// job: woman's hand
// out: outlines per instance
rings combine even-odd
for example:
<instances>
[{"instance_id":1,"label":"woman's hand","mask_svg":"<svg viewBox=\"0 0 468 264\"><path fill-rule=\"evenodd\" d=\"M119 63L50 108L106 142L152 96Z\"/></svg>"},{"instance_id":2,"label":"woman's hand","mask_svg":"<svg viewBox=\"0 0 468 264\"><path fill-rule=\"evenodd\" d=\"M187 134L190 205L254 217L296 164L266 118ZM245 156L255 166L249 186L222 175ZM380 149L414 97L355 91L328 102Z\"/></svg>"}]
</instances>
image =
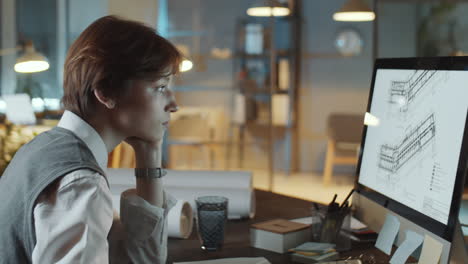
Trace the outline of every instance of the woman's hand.
<instances>
[{"instance_id":1,"label":"woman's hand","mask_svg":"<svg viewBox=\"0 0 468 264\"><path fill-rule=\"evenodd\" d=\"M142 139L135 137L130 137L124 140L132 146L135 152L136 162L136 168L156 168L161 167L162 139L156 142L152 142ZM136 187L137 195L141 197L147 201L151 204L155 206L162 207L164 199L163 196L163 190L162 183L160 178L155 179L143 178L136 178Z\"/></svg>"},{"instance_id":2,"label":"woman's hand","mask_svg":"<svg viewBox=\"0 0 468 264\"><path fill-rule=\"evenodd\" d=\"M135 137L130 137L125 139L125 141L132 146L135 152L136 162L136 168L153 168L160 167L161 165L162 144L163 140L162 139L154 142Z\"/></svg>"}]
</instances>

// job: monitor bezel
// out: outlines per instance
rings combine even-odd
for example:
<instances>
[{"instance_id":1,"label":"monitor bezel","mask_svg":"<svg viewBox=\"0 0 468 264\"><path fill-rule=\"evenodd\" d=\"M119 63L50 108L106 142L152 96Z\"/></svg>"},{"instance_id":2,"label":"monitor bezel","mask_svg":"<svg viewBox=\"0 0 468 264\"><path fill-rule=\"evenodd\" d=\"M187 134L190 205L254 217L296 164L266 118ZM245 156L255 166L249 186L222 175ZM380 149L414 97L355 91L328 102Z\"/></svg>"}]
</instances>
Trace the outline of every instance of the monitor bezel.
<instances>
[{"instance_id":1,"label":"monitor bezel","mask_svg":"<svg viewBox=\"0 0 468 264\"><path fill-rule=\"evenodd\" d=\"M432 218L388 197L371 188L359 183L359 178L367 131L367 126L364 126L358 162L356 172L356 179L355 184L357 192L414 223L422 227L436 235L450 242L452 242L462 198L464 187L465 176L468 170L468 164L467 160L468 154L468 114L467 112L464 131L459 158L448 222L444 224ZM367 112L370 113L377 70L382 69L394 69L403 70L407 69L436 70L451 70L468 71L468 57L425 57L423 58L393 58L377 59L374 65L370 91L368 101Z\"/></svg>"}]
</instances>

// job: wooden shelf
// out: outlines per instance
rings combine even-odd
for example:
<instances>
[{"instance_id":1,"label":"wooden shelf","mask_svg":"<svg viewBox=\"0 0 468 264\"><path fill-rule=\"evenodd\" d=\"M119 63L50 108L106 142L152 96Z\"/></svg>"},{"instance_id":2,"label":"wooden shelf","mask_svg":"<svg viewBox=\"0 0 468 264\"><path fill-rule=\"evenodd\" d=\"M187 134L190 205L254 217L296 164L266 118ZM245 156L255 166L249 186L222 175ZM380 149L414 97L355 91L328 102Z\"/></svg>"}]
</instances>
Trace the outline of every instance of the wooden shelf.
<instances>
[{"instance_id":1,"label":"wooden shelf","mask_svg":"<svg viewBox=\"0 0 468 264\"><path fill-rule=\"evenodd\" d=\"M297 126L295 121L287 125L273 125L273 114L275 114L275 121L293 116L294 120L298 120L297 107L298 90L301 68L300 64L302 57L300 53L301 35L301 0L291 0L292 8L290 16L281 18L277 17L259 18L250 17L238 21L236 32L236 46L232 57L234 66L233 78L236 85L236 93L242 94L246 100L238 105L246 108L246 119L252 119L244 124L236 125L238 129L237 140L233 140L238 143L238 163L237 167L242 168L244 159L243 153L249 145L244 143L258 140L267 143L266 155L268 155L268 169L270 177L270 188L275 167L273 163L277 158L276 142L280 140L284 141L284 161L283 165L287 175L297 168ZM263 52L259 54L250 54L245 52L247 32L246 24L262 24L263 44ZM277 102L275 95L284 95L288 97L287 105L281 113L281 117L272 112L272 104ZM282 85L287 82L288 90L278 90L280 80ZM282 39L277 36L288 38L286 42ZM288 64L283 64L281 60L287 60Z\"/></svg>"}]
</instances>

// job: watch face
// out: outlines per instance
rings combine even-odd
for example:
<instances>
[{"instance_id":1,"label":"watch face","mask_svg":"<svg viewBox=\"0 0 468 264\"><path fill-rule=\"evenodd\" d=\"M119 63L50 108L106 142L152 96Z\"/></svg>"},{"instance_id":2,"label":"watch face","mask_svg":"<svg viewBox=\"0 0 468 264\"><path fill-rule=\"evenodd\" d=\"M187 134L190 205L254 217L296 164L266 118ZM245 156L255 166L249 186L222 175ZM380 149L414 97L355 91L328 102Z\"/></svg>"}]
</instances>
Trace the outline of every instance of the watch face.
<instances>
[{"instance_id":1,"label":"watch face","mask_svg":"<svg viewBox=\"0 0 468 264\"><path fill-rule=\"evenodd\" d=\"M350 29L346 29L339 32L335 40L335 46L340 53L344 56L353 56L358 55L362 52L363 42L363 41L359 33L355 30Z\"/></svg>"}]
</instances>

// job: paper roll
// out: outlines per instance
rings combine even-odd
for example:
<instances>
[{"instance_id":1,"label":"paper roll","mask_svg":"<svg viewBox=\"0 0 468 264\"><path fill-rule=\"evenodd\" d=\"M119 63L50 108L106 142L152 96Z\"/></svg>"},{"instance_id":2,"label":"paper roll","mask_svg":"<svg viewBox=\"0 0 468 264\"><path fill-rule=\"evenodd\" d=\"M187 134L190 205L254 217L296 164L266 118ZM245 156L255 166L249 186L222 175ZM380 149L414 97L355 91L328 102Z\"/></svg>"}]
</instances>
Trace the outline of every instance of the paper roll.
<instances>
[{"instance_id":1,"label":"paper roll","mask_svg":"<svg viewBox=\"0 0 468 264\"><path fill-rule=\"evenodd\" d=\"M168 221L168 236L174 238L188 238L192 232L193 226L193 213L192 209L191 204L186 201L182 200L177 200L176 204L169 212L167 217ZM120 216L120 193L112 191L112 196L113 206ZM123 191L135 187L127 186L127 188Z\"/></svg>"},{"instance_id":2,"label":"paper roll","mask_svg":"<svg viewBox=\"0 0 468 264\"><path fill-rule=\"evenodd\" d=\"M195 188L213 188L252 189L252 176L251 172L243 171L189 171L167 170L168 174L164 178L163 182L164 186ZM130 185L135 186L136 182L133 169L107 169L109 183L113 185Z\"/></svg>"},{"instance_id":3,"label":"paper roll","mask_svg":"<svg viewBox=\"0 0 468 264\"><path fill-rule=\"evenodd\" d=\"M255 198L253 190L241 189L232 189L220 188L216 189L212 188L189 188L168 186L164 189L179 200L188 201L194 212L196 211L195 200L197 197L204 196L223 196L228 198L228 219L254 218L255 214ZM135 188L128 185L115 185L111 184L111 191L113 195L113 206L119 213L120 203L120 193L130 188ZM168 217L169 220L178 222L177 218L173 219ZM173 208L170 212L175 209Z\"/></svg>"},{"instance_id":4,"label":"paper roll","mask_svg":"<svg viewBox=\"0 0 468 264\"><path fill-rule=\"evenodd\" d=\"M183 200L178 200L175 206L169 211L168 216L168 236L175 238L183 238L185 239L189 237L192 231L193 225L193 217L191 205L187 202Z\"/></svg>"},{"instance_id":5,"label":"paper roll","mask_svg":"<svg viewBox=\"0 0 468 264\"><path fill-rule=\"evenodd\" d=\"M191 205L194 212L196 212L195 198L202 196L223 196L228 198L228 219L233 219L250 218L254 217L255 213L255 198L254 194L252 190L245 189L205 188L194 188L172 187L166 187L166 191L178 199L182 199L188 201Z\"/></svg>"},{"instance_id":6,"label":"paper roll","mask_svg":"<svg viewBox=\"0 0 468 264\"><path fill-rule=\"evenodd\" d=\"M190 204L193 212L197 211L194 200L199 196L216 195L223 196L229 199L228 206L228 219L251 218L255 215L255 198L252 186L252 177L250 172L214 171L180 171L168 170L168 175L164 177L164 189L169 193L179 200L186 201ZM130 188L135 188L136 182L133 169L108 169L107 174L113 197L114 208L119 210L120 206L120 194L124 191ZM180 223L184 214L181 210L174 207L169 213L168 219L169 223ZM175 224L173 233L168 236L173 237L180 237L184 234L183 230L178 230ZM179 227L184 225L180 224Z\"/></svg>"}]
</instances>

